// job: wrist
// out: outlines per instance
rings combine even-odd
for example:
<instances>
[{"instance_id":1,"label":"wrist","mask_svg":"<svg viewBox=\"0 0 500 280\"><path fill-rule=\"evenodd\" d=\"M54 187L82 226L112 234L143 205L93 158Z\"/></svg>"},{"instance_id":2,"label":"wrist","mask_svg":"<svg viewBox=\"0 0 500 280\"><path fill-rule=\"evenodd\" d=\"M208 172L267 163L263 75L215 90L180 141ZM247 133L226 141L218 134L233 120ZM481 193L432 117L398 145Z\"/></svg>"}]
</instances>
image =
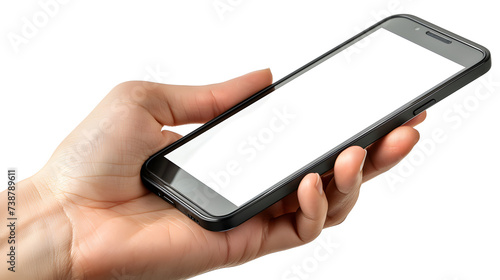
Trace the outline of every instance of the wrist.
<instances>
[{"instance_id":1,"label":"wrist","mask_svg":"<svg viewBox=\"0 0 500 280\"><path fill-rule=\"evenodd\" d=\"M1 279L62 279L71 278L71 225L65 214L63 209L51 193L50 188L35 176L17 183L15 193L15 215L17 219L11 222L15 222L15 241L8 244L8 239L11 234L10 231L2 230L0 236L0 250L4 257L9 253L12 245L15 249L15 272L4 268L0 273ZM7 221L7 206L5 206L0 214L3 222ZM1 205L7 203L7 191L3 191Z\"/></svg>"}]
</instances>

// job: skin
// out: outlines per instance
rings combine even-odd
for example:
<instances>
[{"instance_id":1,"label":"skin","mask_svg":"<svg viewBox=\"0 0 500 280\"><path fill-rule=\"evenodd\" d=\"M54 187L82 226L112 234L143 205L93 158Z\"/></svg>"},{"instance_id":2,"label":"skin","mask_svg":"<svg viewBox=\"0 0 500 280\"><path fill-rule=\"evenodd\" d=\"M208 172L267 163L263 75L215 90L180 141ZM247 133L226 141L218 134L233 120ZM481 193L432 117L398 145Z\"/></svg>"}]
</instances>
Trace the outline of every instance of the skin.
<instances>
[{"instance_id":1,"label":"skin","mask_svg":"<svg viewBox=\"0 0 500 280\"><path fill-rule=\"evenodd\" d=\"M271 72L267 69L253 72L223 83L201 86L183 86L158 84L143 82L126 82L115 87L74 131L61 143L47 163L37 174L18 183L16 192L18 224L16 230L16 273L0 270L1 279L109 279L123 275L140 279L177 279L190 277L213 269L241 264L270 253L302 245L314 240L324 228L339 224L345 219L357 200L362 183L390 169L408 154L419 138L419 133L412 127L426 119L423 113L367 148L351 147L341 153L333 169L322 176L310 174L304 177L297 191L236 228L226 232L211 232L203 229L170 205L145 189L140 180L139 170L147 157L181 137L161 127L206 122L272 82ZM8 232L2 229L0 243L2 255L8 251ZM1 199L1 209L7 208L7 199ZM0 211L2 220L6 220L6 211Z\"/></svg>"}]
</instances>

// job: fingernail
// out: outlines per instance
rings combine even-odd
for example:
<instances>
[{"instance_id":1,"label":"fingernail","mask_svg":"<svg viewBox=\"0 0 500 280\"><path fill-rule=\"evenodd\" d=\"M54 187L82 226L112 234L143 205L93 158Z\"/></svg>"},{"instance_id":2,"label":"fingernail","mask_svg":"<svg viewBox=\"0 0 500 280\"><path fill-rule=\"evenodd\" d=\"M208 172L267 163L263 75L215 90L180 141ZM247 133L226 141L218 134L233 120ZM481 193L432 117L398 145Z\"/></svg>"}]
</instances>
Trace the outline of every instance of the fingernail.
<instances>
[{"instance_id":1,"label":"fingernail","mask_svg":"<svg viewBox=\"0 0 500 280\"><path fill-rule=\"evenodd\" d=\"M317 172L316 174L316 178L317 176L316 181L317 179L316 183L316 187L320 195L323 195L323 190L322 181L320 176Z\"/></svg>"},{"instance_id":2,"label":"fingernail","mask_svg":"<svg viewBox=\"0 0 500 280\"><path fill-rule=\"evenodd\" d=\"M365 150L365 153L364 157L360 166L360 168L359 172L361 172L363 169L364 165L367 155L367 151L365 148L364 152Z\"/></svg>"}]
</instances>

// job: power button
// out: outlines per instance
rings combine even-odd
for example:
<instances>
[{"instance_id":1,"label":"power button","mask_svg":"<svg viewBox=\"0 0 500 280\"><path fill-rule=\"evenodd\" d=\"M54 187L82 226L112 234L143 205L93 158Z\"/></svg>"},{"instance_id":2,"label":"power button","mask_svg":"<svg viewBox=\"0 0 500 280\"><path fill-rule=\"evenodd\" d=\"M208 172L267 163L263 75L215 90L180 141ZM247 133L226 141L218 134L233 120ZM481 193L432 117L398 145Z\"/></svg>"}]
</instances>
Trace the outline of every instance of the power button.
<instances>
[{"instance_id":1,"label":"power button","mask_svg":"<svg viewBox=\"0 0 500 280\"><path fill-rule=\"evenodd\" d=\"M430 107L436 103L436 101L437 100L433 99L427 102L423 105L414 110L413 115L414 113L414 117L415 116L421 113L425 110Z\"/></svg>"}]
</instances>

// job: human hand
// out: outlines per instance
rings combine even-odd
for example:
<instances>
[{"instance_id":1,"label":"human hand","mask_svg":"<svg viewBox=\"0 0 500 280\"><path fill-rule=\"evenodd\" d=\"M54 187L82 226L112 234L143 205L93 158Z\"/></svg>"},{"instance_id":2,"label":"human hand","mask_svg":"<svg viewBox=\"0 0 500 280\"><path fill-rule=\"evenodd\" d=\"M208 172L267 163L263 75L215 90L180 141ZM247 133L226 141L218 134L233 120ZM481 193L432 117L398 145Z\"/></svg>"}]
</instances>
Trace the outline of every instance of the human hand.
<instances>
[{"instance_id":1,"label":"human hand","mask_svg":"<svg viewBox=\"0 0 500 280\"><path fill-rule=\"evenodd\" d=\"M37 277L50 279L65 278L109 279L120 273L147 279L184 278L222 267L240 264L269 253L305 244L318 236L323 228L341 223L355 204L361 183L389 169L402 159L418 141L419 133L412 127L425 119L425 114L420 115L367 148L350 147L340 154L333 170L320 177L314 173L304 177L297 191L236 228L226 232L210 232L199 226L173 207L145 189L140 180L140 169L145 160L157 151L180 138L178 134L162 129L164 125L172 126L190 123L204 123L272 82L270 70L260 70L223 83L204 86L188 86L166 85L143 82L126 82L114 88L78 127L62 142L48 162L37 174L19 183L18 197L24 221L19 230L19 261L17 277L28 279Z\"/></svg>"}]
</instances>

